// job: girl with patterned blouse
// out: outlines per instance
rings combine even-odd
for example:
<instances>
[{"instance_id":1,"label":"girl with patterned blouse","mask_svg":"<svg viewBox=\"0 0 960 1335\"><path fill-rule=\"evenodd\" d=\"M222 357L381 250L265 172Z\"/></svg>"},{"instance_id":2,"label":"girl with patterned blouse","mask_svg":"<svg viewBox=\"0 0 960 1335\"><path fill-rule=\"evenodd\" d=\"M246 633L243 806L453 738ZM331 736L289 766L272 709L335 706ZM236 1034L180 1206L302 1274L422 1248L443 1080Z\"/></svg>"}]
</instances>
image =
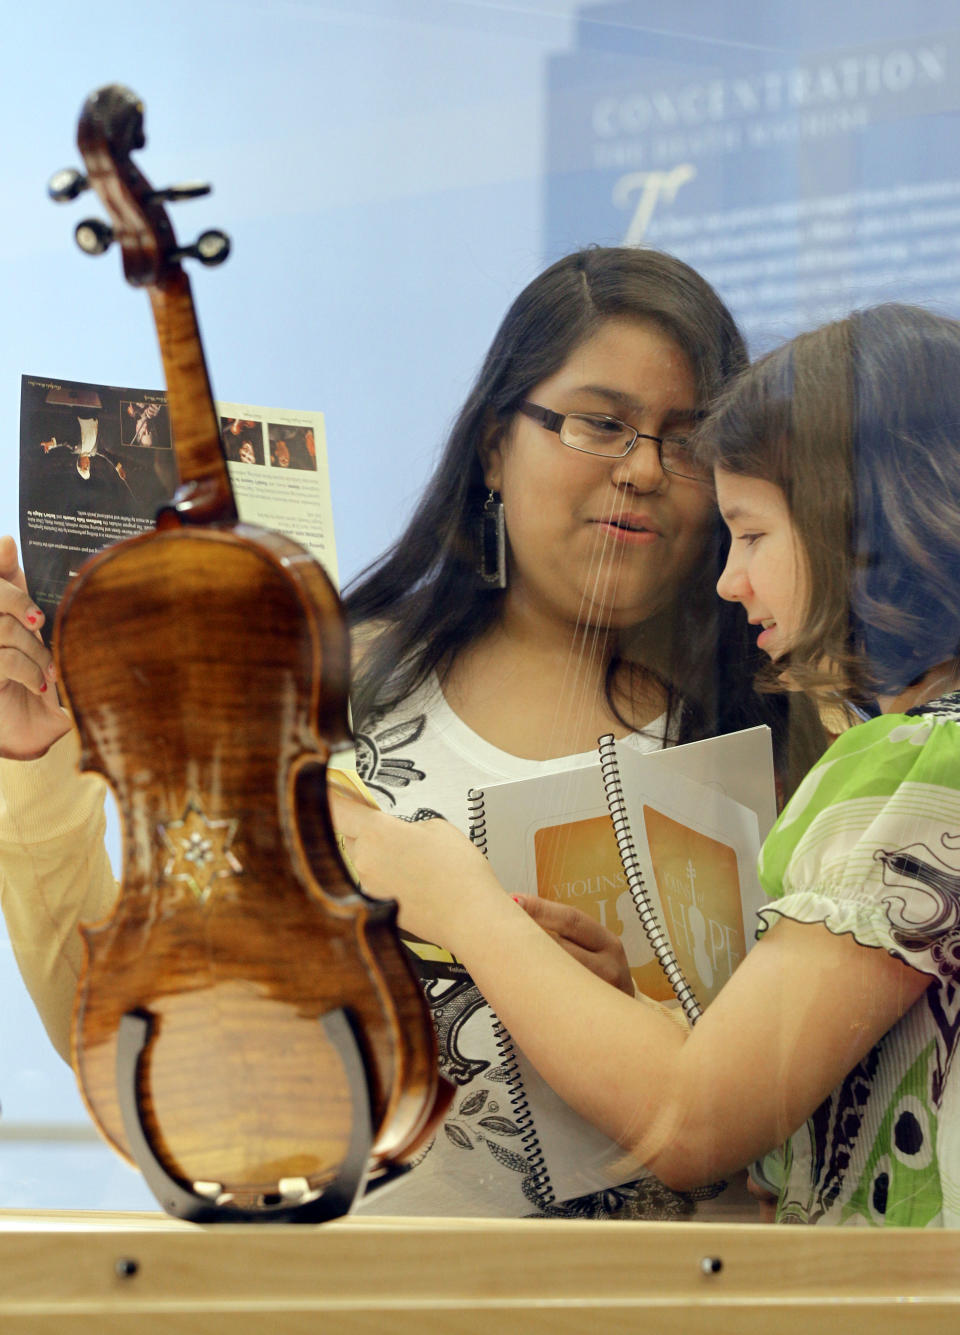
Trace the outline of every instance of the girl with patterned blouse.
<instances>
[{"instance_id":1,"label":"girl with patterned blouse","mask_svg":"<svg viewBox=\"0 0 960 1335\"><path fill-rule=\"evenodd\" d=\"M671 1187L689 1190L758 1159L784 1222L949 1226L960 1224L960 1072L954 1065L960 1018L960 324L911 307L885 305L800 337L760 361L730 390L702 432L701 457L713 464L720 512L731 534L731 550L718 589L724 599L741 604L770 663L764 685L848 700L866 720L843 734L803 781L763 848L759 873L771 902L761 911L758 943L689 1035L576 967L504 894L483 858L443 821L410 826L344 801L338 816L366 887L401 900L401 922L456 953L542 1074L568 1102L621 1143Z\"/></svg>"}]
</instances>

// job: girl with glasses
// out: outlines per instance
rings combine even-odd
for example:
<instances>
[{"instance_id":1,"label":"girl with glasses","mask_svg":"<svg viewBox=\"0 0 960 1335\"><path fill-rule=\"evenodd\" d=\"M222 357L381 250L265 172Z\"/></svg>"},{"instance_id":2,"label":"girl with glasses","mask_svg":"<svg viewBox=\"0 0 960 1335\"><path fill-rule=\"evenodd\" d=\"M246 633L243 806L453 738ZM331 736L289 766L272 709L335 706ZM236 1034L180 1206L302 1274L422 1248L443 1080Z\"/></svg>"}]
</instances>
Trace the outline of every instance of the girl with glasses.
<instances>
[{"instance_id":1,"label":"girl with glasses","mask_svg":"<svg viewBox=\"0 0 960 1335\"><path fill-rule=\"evenodd\" d=\"M612 247L568 255L534 280L508 311L452 430L436 472L403 537L346 596L360 651L353 699L360 773L386 811L416 821L436 814L467 830L467 790L596 759L597 736L611 731L648 751L767 720L775 725L781 769L788 769L784 703L754 696L750 683L759 656L735 610L715 598L723 541L710 479L688 445L697 420L746 358L731 315L699 275L672 257L648 250ZM541 1208L517 1154L518 1138L489 1104L507 1109L494 1017L483 996L457 964L434 956L419 961L440 1034L443 1071L460 1086L450 1120L421 1165L391 1195L385 1210L526 1215ZM619 945L588 915L535 898L527 904L579 962L634 994ZM549 1207L552 1213L682 1216L692 1205L647 1175L605 1195ZM815 718L790 757L800 769L819 753ZM495 516L502 514L504 538L499 564Z\"/></svg>"},{"instance_id":2,"label":"girl with glasses","mask_svg":"<svg viewBox=\"0 0 960 1335\"><path fill-rule=\"evenodd\" d=\"M732 539L719 594L741 608L770 661L765 684L851 701L870 719L844 733L803 781L763 847L759 873L771 900L761 912L758 943L689 1035L573 966L496 885L487 863L446 824L407 828L344 801L341 821L365 886L401 899L401 922L456 952L522 1047L557 1091L677 1189L689 1189L757 1159L786 1222L952 1227L960 1223L960 1078L956 1064L960 921L960 324L915 308L886 305L800 337L745 372L701 431L700 458L714 467L719 508Z\"/></svg>"},{"instance_id":3,"label":"girl with glasses","mask_svg":"<svg viewBox=\"0 0 960 1335\"><path fill-rule=\"evenodd\" d=\"M354 630L356 672L352 699L359 772L386 811L414 822L438 815L466 830L468 789L594 760L597 736L611 731L647 751L769 720L784 781L818 750L815 722L788 747L784 703L754 696L750 683L754 655L741 620L714 596L723 540L709 477L688 446L691 432L713 397L745 363L744 345L728 312L710 287L687 265L654 251L613 247L579 252L553 265L518 296L496 335L429 485L402 537L349 591L345 602ZM46 653L33 635L37 622L9 544L2 586L0 748L11 759L0 762L0 873L4 878L4 907L22 971L62 1051L80 950L74 923L106 916L115 892L101 844L102 789L96 780L71 777L75 746L65 733ZM510 1215L544 1212L504 1096L502 1050L494 1016L482 992L449 955L413 945L437 1026L443 1072L459 1087L451 1115L425 1156L376 1208L395 1213ZM562 941L579 970L634 992L619 941L584 913L536 901L539 922ZM693 1203L647 1174L614 1193L549 1208L550 1213L674 1217L692 1214ZM54 898L47 919L37 911Z\"/></svg>"}]
</instances>

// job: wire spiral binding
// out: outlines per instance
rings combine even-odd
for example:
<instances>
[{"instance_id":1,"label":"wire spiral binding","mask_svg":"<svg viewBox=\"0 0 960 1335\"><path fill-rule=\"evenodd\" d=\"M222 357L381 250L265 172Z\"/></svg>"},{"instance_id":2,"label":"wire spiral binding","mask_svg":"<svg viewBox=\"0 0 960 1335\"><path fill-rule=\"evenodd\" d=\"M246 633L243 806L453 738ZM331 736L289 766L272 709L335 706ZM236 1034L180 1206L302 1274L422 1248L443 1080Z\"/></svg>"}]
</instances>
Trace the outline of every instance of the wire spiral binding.
<instances>
[{"instance_id":1,"label":"wire spiral binding","mask_svg":"<svg viewBox=\"0 0 960 1335\"><path fill-rule=\"evenodd\" d=\"M702 1014L702 1010L656 917L638 862L624 802L613 734L605 734L598 739L598 745L605 796L612 819L621 859L629 890L647 937L691 1025L695 1024ZM715 1199L728 1188L725 1180L694 1189L687 1193L695 1203Z\"/></svg>"},{"instance_id":2,"label":"wire spiral binding","mask_svg":"<svg viewBox=\"0 0 960 1335\"><path fill-rule=\"evenodd\" d=\"M467 795L467 811L470 841L486 856L487 854L487 843L484 794L483 789L469 789Z\"/></svg>"},{"instance_id":3,"label":"wire spiral binding","mask_svg":"<svg viewBox=\"0 0 960 1335\"><path fill-rule=\"evenodd\" d=\"M624 802L613 734L604 734L598 740L603 787L629 890L645 933L661 966L691 1025L695 1024L701 1015L701 1008L681 968L674 952L657 918L640 869Z\"/></svg>"},{"instance_id":4,"label":"wire spiral binding","mask_svg":"<svg viewBox=\"0 0 960 1335\"><path fill-rule=\"evenodd\" d=\"M544 1209L555 1203L555 1196L530 1105L523 1083L515 1046L509 1032L492 1011L494 1039L499 1061L504 1068L504 1082L513 1117L519 1129L522 1150L530 1169L529 1180L534 1202ZM487 834L484 790L471 788L467 794L467 805L469 836L474 845L487 857Z\"/></svg>"},{"instance_id":5,"label":"wire spiral binding","mask_svg":"<svg viewBox=\"0 0 960 1335\"><path fill-rule=\"evenodd\" d=\"M520 1129L520 1142L530 1170L528 1178L532 1195L537 1205L544 1209L554 1204L556 1200L532 1113L520 1073L515 1046L509 1033L498 1017L494 1016L494 1037L499 1059L505 1071L505 1084L514 1120Z\"/></svg>"}]
</instances>

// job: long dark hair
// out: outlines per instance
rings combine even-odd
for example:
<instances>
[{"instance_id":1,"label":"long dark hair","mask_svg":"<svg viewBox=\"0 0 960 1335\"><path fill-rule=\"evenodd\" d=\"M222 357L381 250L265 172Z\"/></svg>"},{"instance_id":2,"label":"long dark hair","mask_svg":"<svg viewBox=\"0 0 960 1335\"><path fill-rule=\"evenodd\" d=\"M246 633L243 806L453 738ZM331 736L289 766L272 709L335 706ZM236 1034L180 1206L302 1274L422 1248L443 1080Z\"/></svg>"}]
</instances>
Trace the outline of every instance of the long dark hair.
<instances>
[{"instance_id":1,"label":"long dark hair","mask_svg":"<svg viewBox=\"0 0 960 1335\"><path fill-rule=\"evenodd\" d=\"M437 468L403 536L353 583L345 603L352 626L373 623L377 631L363 651L352 700L357 725L403 701L435 669L442 677L459 653L501 616L502 595L477 587L474 527L486 494L478 448L506 427L531 388L550 376L609 318L627 318L655 323L683 349L693 369L700 408L705 408L733 374L747 365L745 347L732 317L711 287L690 267L671 256L648 249L621 247L584 249L553 264L519 295L499 328L475 384L454 425ZM775 723L779 705L755 700L749 686L752 660L742 617L720 603L713 589L723 562L724 535L718 521L706 536L703 557L677 604L663 667L657 673L668 694L668 715L678 714L681 741L756 723L762 713ZM618 653L607 668L607 697L616 715L629 727L614 703L614 681L624 660ZM642 635L631 636L630 661L644 662ZM664 645L659 644L658 663L664 661Z\"/></svg>"},{"instance_id":2,"label":"long dark hair","mask_svg":"<svg viewBox=\"0 0 960 1335\"><path fill-rule=\"evenodd\" d=\"M860 696L897 693L933 666L957 656L960 636L960 323L917 307L891 303L867 309L795 339L756 363L737 383L703 430L705 454L729 472L765 478L783 489L809 574L810 603L790 658L790 676L799 685Z\"/></svg>"}]
</instances>

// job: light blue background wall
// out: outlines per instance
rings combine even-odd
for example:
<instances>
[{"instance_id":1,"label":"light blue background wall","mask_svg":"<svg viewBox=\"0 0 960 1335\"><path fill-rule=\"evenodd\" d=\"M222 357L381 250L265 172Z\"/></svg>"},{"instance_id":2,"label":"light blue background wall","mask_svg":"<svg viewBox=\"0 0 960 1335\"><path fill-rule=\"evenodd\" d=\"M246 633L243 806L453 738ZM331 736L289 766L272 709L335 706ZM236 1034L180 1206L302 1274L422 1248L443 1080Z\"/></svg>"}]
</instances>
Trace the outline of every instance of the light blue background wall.
<instances>
[{"instance_id":1,"label":"light blue background wall","mask_svg":"<svg viewBox=\"0 0 960 1335\"><path fill-rule=\"evenodd\" d=\"M158 6L101 1L93 9L57 1L4 9L4 208L0 217L0 286L6 318L0 324L0 530L15 533L19 380L21 372L142 387L163 385L146 296L124 285L116 251L96 261L81 255L70 239L75 221L98 208L92 194L61 208L46 200L45 181L57 167L79 163L74 143L78 111L87 93L105 82L125 82L145 99L148 144L138 161L155 185L198 178L214 182L214 196L170 210L179 233L187 239L210 225L232 234L234 255L220 270L192 272L215 392L223 399L325 411L341 573L351 575L394 537L509 299L541 266L546 60L570 43L574 5L566 0L332 0L328 3L173 0ZM53 1054L17 977L8 943L0 942L0 1205L133 1206L151 1201L135 1176L108 1152L84 1143L89 1129L67 1067ZM72 1147L11 1138L36 1120L76 1125Z\"/></svg>"},{"instance_id":2,"label":"light blue background wall","mask_svg":"<svg viewBox=\"0 0 960 1335\"><path fill-rule=\"evenodd\" d=\"M56 0L41 7L12 6L4 11L5 89L4 211L0 220L0 281L7 317L0 329L0 420L8 421L7 485L0 494L0 529L15 525L15 427L21 371L147 387L163 384L145 296L123 285L116 251L96 261L81 255L70 240L74 223L98 207L92 194L59 209L45 198L45 181L55 168L78 161L74 141L78 111L87 92L106 82L126 82L145 99L148 145L138 160L154 184L193 178L213 181L214 196L170 210L185 239L213 224L231 232L235 250L226 268L192 274L215 390L221 398L326 411L343 572L356 571L394 531L510 297L541 265L545 62L571 38L571 0L344 0L265 3L173 0L161 6L100 2L86 21L81 7Z\"/></svg>"}]
</instances>

